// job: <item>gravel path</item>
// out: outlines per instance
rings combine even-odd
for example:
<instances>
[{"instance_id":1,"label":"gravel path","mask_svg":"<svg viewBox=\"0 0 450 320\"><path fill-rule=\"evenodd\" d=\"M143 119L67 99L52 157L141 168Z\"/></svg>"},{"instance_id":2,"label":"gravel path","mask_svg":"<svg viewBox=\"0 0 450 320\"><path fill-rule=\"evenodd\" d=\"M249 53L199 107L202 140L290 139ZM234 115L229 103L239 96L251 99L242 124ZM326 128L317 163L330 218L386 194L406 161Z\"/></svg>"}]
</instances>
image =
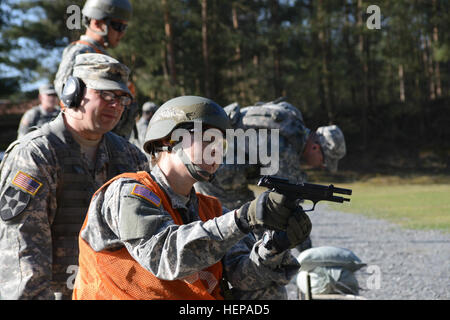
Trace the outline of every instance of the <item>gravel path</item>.
<instances>
[{"instance_id":1,"label":"gravel path","mask_svg":"<svg viewBox=\"0 0 450 320\"><path fill-rule=\"evenodd\" d=\"M392 223L382 220L368 218L360 215L338 212L323 206L310 215L313 226L311 237L313 246L332 246L346 248L354 252L368 266L361 269L355 273L361 288L360 295L368 299L385 300L397 299L402 300L410 300L414 299L427 300L433 299L450 300L450 235L436 231L427 231L404 229Z\"/></svg>"}]
</instances>

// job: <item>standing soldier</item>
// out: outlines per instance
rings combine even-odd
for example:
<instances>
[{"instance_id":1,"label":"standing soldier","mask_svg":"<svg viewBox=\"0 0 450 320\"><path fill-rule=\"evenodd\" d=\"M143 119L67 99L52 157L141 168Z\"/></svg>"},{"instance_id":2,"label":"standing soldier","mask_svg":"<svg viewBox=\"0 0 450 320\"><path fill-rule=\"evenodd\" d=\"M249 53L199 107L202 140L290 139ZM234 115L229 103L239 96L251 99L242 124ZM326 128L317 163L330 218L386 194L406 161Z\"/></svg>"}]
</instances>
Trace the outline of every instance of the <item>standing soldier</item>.
<instances>
[{"instance_id":1,"label":"standing soldier","mask_svg":"<svg viewBox=\"0 0 450 320\"><path fill-rule=\"evenodd\" d=\"M43 125L43 124L52 120L57 116L60 111L58 104L57 106L58 99L53 85L49 84L44 84L39 89L39 98L40 104L31 108L30 110L26 111L22 117L19 125L18 134L18 139L30 131L32 127L39 127Z\"/></svg>"},{"instance_id":2,"label":"standing soldier","mask_svg":"<svg viewBox=\"0 0 450 320\"><path fill-rule=\"evenodd\" d=\"M221 107L209 99L192 96L184 96L169 100L158 109L151 121L147 131L144 149L153 156L156 163L151 172L138 172L122 174L109 181L94 195L84 224L80 234L80 266L73 295L74 299L222 299L227 291L221 285L223 275L232 285L234 299L286 299L286 292L283 286L299 268L297 261L290 255L289 250L278 251L268 242L256 242L250 231L257 227L279 229L291 245L295 245L308 236L311 230L311 222L305 213L300 211L281 194L267 191L259 198L223 215L220 203L216 198L194 193L193 184L197 181L210 179L218 167L218 163L208 161L201 155L209 151L223 155L223 135L226 129L230 128L227 116ZM193 131L198 123L209 133L216 132L213 151L203 140L202 130ZM182 142L178 143L175 134L183 133Z\"/></svg>"},{"instance_id":3,"label":"standing soldier","mask_svg":"<svg viewBox=\"0 0 450 320\"><path fill-rule=\"evenodd\" d=\"M137 131L138 135L138 140L139 146L141 146L142 147L145 141L145 136L147 129L149 123L153 115L156 111L158 107L155 103L148 101L143 104L142 109L142 115L141 117L136 124Z\"/></svg>"},{"instance_id":4,"label":"standing soldier","mask_svg":"<svg viewBox=\"0 0 450 320\"><path fill-rule=\"evenodd\" d=\"M86 28L85 34L81 36L79 40L71 43L63 52L61 62L54 81L56 91L60 98L63 90L63 86L66 82L67 78L72 74L75 57L82 53L96 53L107 54L105 49L117 47L124 35L132 14L132 7L129 0L87 0L82 10L83 18L83 24ZM120 121L113 131L119 135L128 138L132 131L138 110L137 104L133 103L123 115ZM129 88L133 88L132 83Z\"/></svg>"},{"instance_id":5,"label":"standing soldier","mask_svg":"<svg viewBox=\"0 0 450 320\"><path fill-rule=\"evenodd\" d=\"M118 122L122 113L131 103L131 94L126 85L129 73L128 68L109 56L93 53L77 55L72 78L68 78L61 96L64 106L58 117L10 145L0 166L0 299L39 299L70 298L72 285L70 281L78 263L78 234L94 191L114 176L123 172L149 169L146 157L138 148L110 131Z\"/></svg>"},{"instance_id":6,"label":"standing soldier","mask_svg":"<svg viewBox=\"0 0 450 320\"><path fill-rule=\"evenodd\" d=\"M252 106L240 109L236 103L225 108L235 129L279 129L279 170L275 175L286 177L299 182L305 182L306 176L300 165L301 161L314 168L326 168L332 172L336 171L338 162L346 153L346 147L343 133L336 125L320 127L314 132L305 126L301 112L289 103L283 101L278 103L268 103L256 106ZM248 188L248 184L255 184L260 176L261 163L251 164L237 164L236 158L233 164L225 164L218 170L215 180L211 183L196 183L195 187L198 192L218 197L227 209L237 208L254 197L252 191ZM251 148L255 149L260 147L246 144L242 146L237 145L235 149L244 148L247 155Z\"/></svg>"}]
</instances>

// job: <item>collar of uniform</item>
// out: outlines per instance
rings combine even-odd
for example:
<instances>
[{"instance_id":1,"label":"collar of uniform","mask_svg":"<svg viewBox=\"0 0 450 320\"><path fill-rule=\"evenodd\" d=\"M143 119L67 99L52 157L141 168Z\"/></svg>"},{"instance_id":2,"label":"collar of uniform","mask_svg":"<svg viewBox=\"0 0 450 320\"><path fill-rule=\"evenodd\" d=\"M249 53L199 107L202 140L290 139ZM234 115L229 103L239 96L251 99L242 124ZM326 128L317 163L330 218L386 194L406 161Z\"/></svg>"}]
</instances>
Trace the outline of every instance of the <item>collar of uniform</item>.
<instances>
[{"instance_id":1,"label":"collar of uniform","mask_svg":"<svg viewBox=\"0 0 450 320\"><path fill-rule=\"evenodd\" d=\"M175 209L183 209L188 210L190 206L198 201L195 192L194 188L192 188L190 193L188 197L183 196L176 193L173 190L170 186L164 174L161 170L158 165L155 165L152 170L151 173L158 185L164 190L166 194L169 198L171 202L172 207Z\"/></svg>"},{"instance_id":2,"label":"collar of uniform","mask_svg":"<svg viewBox=\"0 0 450 320\"><path fill-rule=\"evenodd\" d=\"M71 145L73 149L78 149L80 153L81 152L81 148L72 135L72 134L67 128L65 125L62 112L60 112L56 118L48 124L51 128L52 133L56 135L62 142L66 144Z\"/></svg>"},{"instance_id":3,"label":"collar of uniform","mask_svg":"<svg viewBox=\"0 0 450 320\"><path fill-rule=\"evenodd\" d=\"M46 112L48 111L44 110L43 106L41 105L42 104L38 105L40 112L45 116L49 116L54 114L60 111L61 110L56 109L56 107L53 111L49 112Z\"/></svg>"},{"instance_id":4,"label":"collar of uniform","mask_svg":"<svg viewBox=\"0 0 450 320\"><path fill-rule=\"evenodd\" d=\"M64 123L63 114L61 111L56 118L52 121L49 124L51 128L53 133L63 142L69 144L75 143L75 141L72 136L68 129L66 127Z\"/></svg>"},{"instance_id":5,"label":"collar of uniform","mask_svg":"<svg viewBox=\"0 0 450 320\"><path fill-rule=\"evenodd\" d=\"M80 40L88 42L95 46L97 48L105 53L105 47L101 44L95 40L90 37L86 35L81 35L80 38Z\"/></svg>"}]
</instances>

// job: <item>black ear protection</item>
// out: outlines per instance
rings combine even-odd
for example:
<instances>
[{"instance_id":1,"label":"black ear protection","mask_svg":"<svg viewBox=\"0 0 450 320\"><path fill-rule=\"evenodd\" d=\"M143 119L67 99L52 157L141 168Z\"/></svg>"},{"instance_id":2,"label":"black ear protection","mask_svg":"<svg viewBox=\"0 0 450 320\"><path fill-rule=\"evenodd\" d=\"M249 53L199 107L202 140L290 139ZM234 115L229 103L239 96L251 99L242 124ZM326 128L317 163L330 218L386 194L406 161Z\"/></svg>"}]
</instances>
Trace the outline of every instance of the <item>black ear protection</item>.
<instances>
[{"instance_id":1,"label":"black ear protection","mask_svg":"<svg viewBox=\"0 0 450 320\"><path fill-rule=\"evenodd\" d=\"M63 88L61 96L61 100L66 107L71 108L75 108L79 107L84 93L85 85L83 81L79 78L71 76L69 76Z\"/></svg>"}]
</instances>

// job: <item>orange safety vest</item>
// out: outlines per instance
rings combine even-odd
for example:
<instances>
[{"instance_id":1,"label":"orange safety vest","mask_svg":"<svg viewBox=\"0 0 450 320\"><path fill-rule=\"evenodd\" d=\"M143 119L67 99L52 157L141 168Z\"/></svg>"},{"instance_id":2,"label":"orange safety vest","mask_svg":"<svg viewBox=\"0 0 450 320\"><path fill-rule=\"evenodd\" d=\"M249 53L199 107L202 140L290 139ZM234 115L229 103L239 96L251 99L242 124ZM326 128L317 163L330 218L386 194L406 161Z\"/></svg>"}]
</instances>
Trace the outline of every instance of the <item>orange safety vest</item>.
<instances>
[{"instance_id":1,"label":"orange safety vest","mask_svg":"<svg viewBox=\"0 0 450 320\"><path fill-rule=\"evenodd\" d=\"M73 300L151 300L155 299L180 300L203 300L222 299L219 283L222 277L222 266L221 261L186 278L172 281L159 279L133 259L125 247L115 251L105 251L96 252L79 236L79 268L73 293ZM178 212L171 207L169 199L147 172L142 171L135 173L125 173L115 177L102 186L94 195L94 196L114 181L122 177L135 179L152 190L160 198L164 209L169 212L176 225L184 224ZM216 198L198 194L199 215L202 221L206 221L215 217L220 216L222 211L220 202ZM82 229L86 227L88 216L86 216Z\"/></svg>"}]
</instances>

